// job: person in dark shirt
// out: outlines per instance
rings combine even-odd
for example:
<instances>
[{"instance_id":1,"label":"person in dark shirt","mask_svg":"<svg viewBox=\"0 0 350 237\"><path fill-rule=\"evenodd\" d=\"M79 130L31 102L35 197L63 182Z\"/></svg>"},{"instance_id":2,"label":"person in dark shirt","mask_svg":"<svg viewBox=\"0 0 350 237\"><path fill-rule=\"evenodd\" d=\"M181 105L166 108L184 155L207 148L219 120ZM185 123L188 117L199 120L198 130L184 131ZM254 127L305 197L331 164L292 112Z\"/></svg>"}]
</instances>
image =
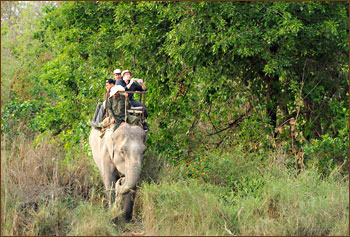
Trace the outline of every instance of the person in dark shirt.
<instances>
[{"instance_id":1,"label":"person in dark shirt","mask_svg":"<svg viewBox=\"0 0 350 237\"><path fill-rule=\"evenodd\" d=\"M124 87L126 91L146 91L146 87L142 79L132 78L131 77L131 72L128 70L124 70L121 75L122 79L121 78L117 80L116 81L116 85L120 85ZM131 106L136 107L141 107L144 105L140 101L133 99L134 94L130 93L128 95L131 105ZM148 130L148 127L146 119L143 122L143 125L146 130ZM148 116L147 108L145 106L145 110L144 112L145 118L149 117Z\"/></svg>"}]
</instances>

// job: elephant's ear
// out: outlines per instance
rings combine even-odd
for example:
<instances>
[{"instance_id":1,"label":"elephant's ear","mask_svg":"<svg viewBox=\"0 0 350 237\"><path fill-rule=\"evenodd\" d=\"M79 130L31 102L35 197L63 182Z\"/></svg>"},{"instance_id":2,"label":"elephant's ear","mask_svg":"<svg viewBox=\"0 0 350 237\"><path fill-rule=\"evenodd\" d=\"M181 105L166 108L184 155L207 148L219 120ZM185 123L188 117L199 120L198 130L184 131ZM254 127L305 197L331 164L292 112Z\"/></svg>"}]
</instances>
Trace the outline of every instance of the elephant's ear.
<instances>
[{"instance_id":1,"label":"elephant's ear","mask_svg":"<svg viewBox=\"0 0 350 237\"><path fill-rule=\"evenodd\" d=\"M113 159L114 155L114 148L113 150L114 146L113 148L114 141L113 143L113 138L112 133L111 135L105 136L105 144L111 159Z\"/></svg>"}]
</instances>

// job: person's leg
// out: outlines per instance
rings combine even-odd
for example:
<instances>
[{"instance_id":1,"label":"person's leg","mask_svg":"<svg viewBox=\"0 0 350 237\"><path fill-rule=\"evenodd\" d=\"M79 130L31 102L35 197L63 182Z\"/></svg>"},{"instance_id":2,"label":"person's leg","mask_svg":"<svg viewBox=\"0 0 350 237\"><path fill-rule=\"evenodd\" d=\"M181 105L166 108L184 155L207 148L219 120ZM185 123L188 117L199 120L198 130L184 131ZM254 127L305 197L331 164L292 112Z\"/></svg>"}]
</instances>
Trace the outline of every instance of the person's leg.
<instances>
[{"instance_id":1,"label":"person's leg","mask_svg":"<svg viewBox=\"0 0 350 237\"><path fill-rule=\"evenodd\" d=\"M98 106L97 104L96 108L92 122L88 122L89 125L95 127L100 127L100 124L103 120L105 113L105 109L103 107L103 103L98 103Z\"/></svg>"},{"instance_id":2,"label":"person's leg","mask_svg":"<svg viewBox=\"0 0 350 237\"><path fill-rule=\"evenodd\" d=\"M96 120L94 120L94 122L99 123L101 123L103 121L106 111L103 107L104 106L101 106L97 115Z\"/></svg>"},{"instance_id":3,"label":"person's leg","mask_svg":"<svg viewBox=\"0 0 350 237\"><path fill-rule=\"evenodd\" d=\"M97 104L93 119L93 120L91 121L96 122L96 120L99 115L100 110L103 104L104 103L98 103L98 106Z\"/></svg>"}]
</instances>

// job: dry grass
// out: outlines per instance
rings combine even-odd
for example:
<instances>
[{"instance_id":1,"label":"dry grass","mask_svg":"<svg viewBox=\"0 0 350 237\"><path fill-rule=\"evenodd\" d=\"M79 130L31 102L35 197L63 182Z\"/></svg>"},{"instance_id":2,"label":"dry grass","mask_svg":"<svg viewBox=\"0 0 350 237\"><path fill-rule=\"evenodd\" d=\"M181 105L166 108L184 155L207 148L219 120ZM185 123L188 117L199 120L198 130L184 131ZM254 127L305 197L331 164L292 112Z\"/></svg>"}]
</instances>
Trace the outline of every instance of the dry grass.
<instances>
[{"instance_id":1,"label":"dry grass","mask_svg":"<svg viewBox=\"0 0 350 237\"><path fill-rule=\"evenodd\" d=\"M284 164L283 153L277 154L270 169L265 172L256 174L264 181L262 189L253 193L232 191L232 187L217 186L209 182L189 180L183 177L154 152L148 150L143 168L143 182L137 192L134 211L135 223L125 224L118 219L118 212L115 208L105 209L101 194L102 188L101 179L92 159L87 157L78 146L74 157L68 157L53 137L44 136L35 141L19 134L10 144L4 133L1 145L1 205L2 235L165 235L275 235L279 236L290 235L338 235L345 236L349 234L349 195L348 182L334 174L331 178L321 179L316 170L308 170L301 174L289 173ZM249 170L245 167L234 167L230 162L221 168L213 157L211 170L242 169L242 173ZM251 189L249 180L238 187Z\"/></svg>"},{"instance_id":2,"label":"dry grass","mask_svg":"<svg viewBox=\"0 0 350 237\"><path fill-rule=\"evenodd\" d=\"M31 139L28 139L24 136L19 135L9 144L5 133L2 137L1 167L2 225L3 223L2 234L7 235L20 235L28 233L33 234L33 218L42 218L47 219L46 214L40 215L40 212L45 213L44 208L52 209L53 215L57 214L55 204L60 198L67 198L67 194L73 197L70 206L74 206L76 202L74 199L86 199L90 196L91 189L99 180L98 174L91 168L92 162L82 155L79 155L69 162L65 161L65 154L61 147L50 137L44 137L40 140L35 142ZM54 230L53 234L62 234L62 232Z\"/></svg>"},{"instance_id":3,"label":"dry grass","mask_svg":"<svg viewBox=\"0 0 350 237\"><path fill-rule=\"evenodd\" d=\"M77 147L67 155L62 146L53 136L41 135L34 140L23 134L15 137L11 143L3 133L1 147L1 197L1 219L2 223L1 234L19 236L19 235L44 236L54 235L58 236L71 235L91 235L95 236L116 235L141 234L140 224L126 223L120 219L121 213L115 207L107 208L103 192L102 180L93 159L86 156L81 147Z\"/></svg>"}]
</instances>

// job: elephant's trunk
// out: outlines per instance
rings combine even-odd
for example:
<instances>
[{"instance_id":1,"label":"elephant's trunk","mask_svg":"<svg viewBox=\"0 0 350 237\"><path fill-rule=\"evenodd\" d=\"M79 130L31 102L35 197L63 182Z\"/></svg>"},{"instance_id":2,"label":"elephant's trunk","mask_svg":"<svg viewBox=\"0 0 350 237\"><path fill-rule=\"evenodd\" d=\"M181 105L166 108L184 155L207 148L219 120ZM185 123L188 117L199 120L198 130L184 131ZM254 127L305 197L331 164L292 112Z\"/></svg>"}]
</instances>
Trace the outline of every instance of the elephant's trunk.
<instances>
[{"instance_id":1,"label":"elephant's trunk","mask_svg":"<svg viewBox=\"0 0 350 237\"><path fill-rule=\"evenodd\" d=\"M136 188L136 185L140 177L141 171L141 162L138 161L141 159L131 159L131 161L127 162L129 167L126 168L126 172L125 177L122 178L117 181L116 185L116 189L117 193L121 194L125 194L132 190Z\"/></svg>"}]
</instances>

